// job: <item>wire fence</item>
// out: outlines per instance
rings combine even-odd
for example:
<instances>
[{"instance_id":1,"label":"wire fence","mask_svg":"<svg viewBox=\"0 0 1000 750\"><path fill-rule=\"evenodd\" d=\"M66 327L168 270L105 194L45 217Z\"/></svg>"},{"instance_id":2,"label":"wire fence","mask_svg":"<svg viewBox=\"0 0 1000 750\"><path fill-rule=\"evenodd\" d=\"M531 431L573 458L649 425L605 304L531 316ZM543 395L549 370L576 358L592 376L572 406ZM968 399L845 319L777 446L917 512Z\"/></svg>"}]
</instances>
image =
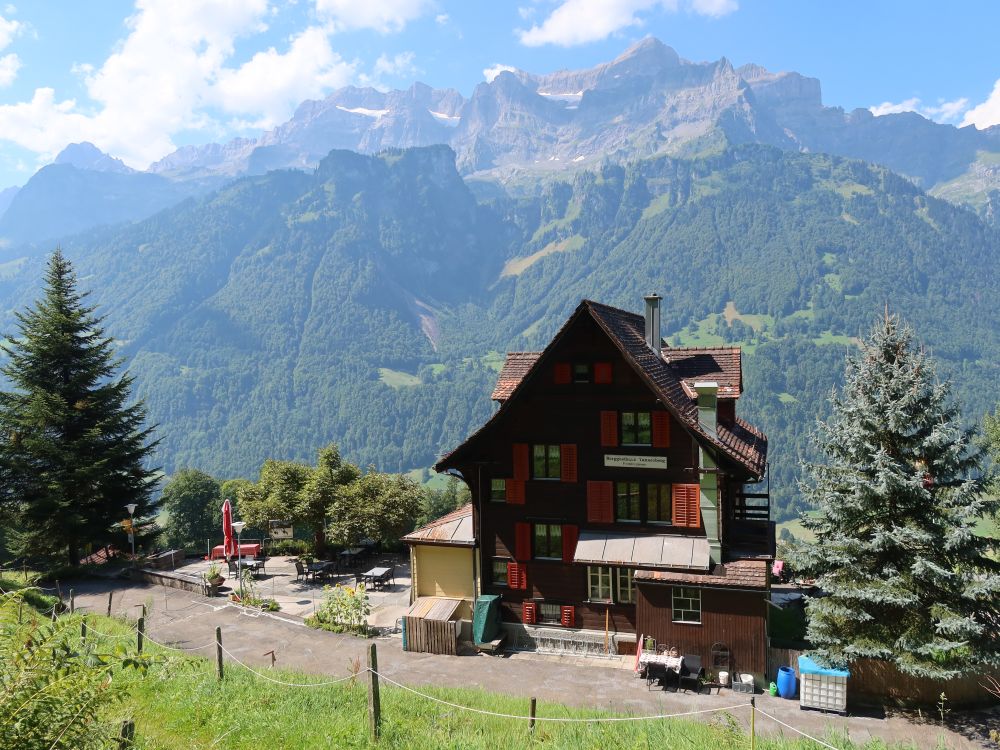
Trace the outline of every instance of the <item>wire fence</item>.
<instances>
[{"instance_id":1,"label":"wire fence","mask_svg":"<svg viewBox=\"0 0 1000 750\"><path fill-rule=\"evenodd\" d=\"M121 641L132 641L137 639L140 632L144 640L165 649L188 655L198 651L215 647L228 656L230 662L239 666L261 679L285 687L306 689L327 687L358 679L369 673L388 684L426 700L459 711L513 721L542 722L565 724L619 724L625 722L657 721L751 709L781 726L824 748L831 750L839 750L836 746L809 734L757 707L749 701L717 707L648 715L638 715L587 717L545 716L509 713L479 708L450 701L411 687L369 667L360 667L345 677L317 682L295 682L274 677L247 664L216 640L192 647L169 644L152 638L147 632L139 630L138 624L125 619L115 619L119 623L128 628L128 633L111 633L94 628L89 619L99 615L83 613L81 621L86 624L87 637L92 636ZM41 614L49 615L60 606L56 604Z\"/></svg>"}]
</instances>

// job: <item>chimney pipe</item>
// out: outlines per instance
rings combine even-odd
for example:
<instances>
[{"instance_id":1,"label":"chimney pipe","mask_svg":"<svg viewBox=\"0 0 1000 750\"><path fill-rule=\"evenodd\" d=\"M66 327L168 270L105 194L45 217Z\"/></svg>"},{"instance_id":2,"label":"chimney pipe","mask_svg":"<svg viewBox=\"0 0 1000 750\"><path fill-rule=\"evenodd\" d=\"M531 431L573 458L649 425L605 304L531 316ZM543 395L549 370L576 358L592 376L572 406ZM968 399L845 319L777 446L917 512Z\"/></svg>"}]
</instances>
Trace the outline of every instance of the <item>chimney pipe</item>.
<instances>
[{"instance_id":1,"label":"chimney pipe","mask_svg":"<svg viewBox=\"0 0 1000 750\"><path fill-rule=\"evenodd\" d=\"M661 353L660 310L660 302L662 298L657 293L652 293L644 297L646 305L645 308L645 340L648 346L656 352L658 357Z\"/></svg>"}]
</instances>

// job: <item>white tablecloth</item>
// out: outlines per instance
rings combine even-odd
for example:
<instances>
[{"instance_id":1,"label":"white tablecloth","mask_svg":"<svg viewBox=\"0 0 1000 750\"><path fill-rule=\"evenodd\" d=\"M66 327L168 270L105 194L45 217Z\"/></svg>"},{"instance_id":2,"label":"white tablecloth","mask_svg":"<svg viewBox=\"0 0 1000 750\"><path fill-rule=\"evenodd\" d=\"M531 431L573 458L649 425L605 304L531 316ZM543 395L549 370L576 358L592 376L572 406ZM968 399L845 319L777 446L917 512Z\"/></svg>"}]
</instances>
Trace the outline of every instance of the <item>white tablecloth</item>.
<instances>
[{"instance_id":1,"label":"white tablecloth","mask_svg":"<svg viewBox=\"0 0 1000 750\"><path fill-rule=\"evenodd\" d=\"M683 664L683 657L679 656L675 657L664 654L657 654L645 651L640 654L638 662L640 667L650 663L656 663L665 665L669 669L679 672Z\"/></svg>"}]
</instances>

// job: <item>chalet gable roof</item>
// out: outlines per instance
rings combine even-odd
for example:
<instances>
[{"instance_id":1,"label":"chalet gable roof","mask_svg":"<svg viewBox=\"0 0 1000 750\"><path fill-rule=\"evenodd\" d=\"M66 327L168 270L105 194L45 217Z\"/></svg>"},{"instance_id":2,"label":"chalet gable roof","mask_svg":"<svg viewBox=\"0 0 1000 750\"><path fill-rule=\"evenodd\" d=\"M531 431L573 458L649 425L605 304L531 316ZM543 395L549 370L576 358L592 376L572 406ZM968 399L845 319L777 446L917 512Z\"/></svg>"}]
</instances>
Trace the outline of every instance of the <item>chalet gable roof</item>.
<instances>
[{"instance_id":1,"label":"chalet gable roof","mask_svg":"<svg viewBox=\"0 0 1000 750\"><path fill-rule=\"evenodd\" d=\"M458 509L430 522L401 538L403 542L409 544L428 544L469 547L474 546L475 542L472 520L472 503L467 503Z\"/></svg>"},{"instance_id":2,"label":"chalet gable roof","mask_svg":"<svg viewBox=\"0 0 1000 750\"><path fill-rule=\"evenodd\" d=\"M534 376L543 360L580 316L588 314L607 335L668 411L701 442L707 444L745 468L755 477L763 476L766 459L767 440L763 433L741 420L728 427L720 425L714 434L699 423L697 405L686 389L681 372L700 379L709 373L702 371L697 350L685 349L668 351L679 351L680 372L675 371L673 364L646 345L644 316L589 300L584 299L542 352L518 352L508 356L494 390L494 399L501 401L501 406L491 419L457 448L438 462L437 470L452 465L450 461L502 415L521 387ZM734 359L732 352L739 349L718 349L719 355L711 358L711 367L718 367L722 386L742 388L741 374L734 378L734 368L740 369L738 354Z\"/></svg>"},{"instance_id":3,"label":"chalet gable roof","mask_svg":"<svg viewBox=\"0 0 1000 750\"><path fill-rule=\"evenodd\" d=\"M743 390L742 381L741 350L737 347L664 347L663 352L664 358L681 379L686 394L693 399L697 396L694 387L695 381L706 380L717 382L719 386L718 398L738 398Z\"/></svg>"}]
</instances>

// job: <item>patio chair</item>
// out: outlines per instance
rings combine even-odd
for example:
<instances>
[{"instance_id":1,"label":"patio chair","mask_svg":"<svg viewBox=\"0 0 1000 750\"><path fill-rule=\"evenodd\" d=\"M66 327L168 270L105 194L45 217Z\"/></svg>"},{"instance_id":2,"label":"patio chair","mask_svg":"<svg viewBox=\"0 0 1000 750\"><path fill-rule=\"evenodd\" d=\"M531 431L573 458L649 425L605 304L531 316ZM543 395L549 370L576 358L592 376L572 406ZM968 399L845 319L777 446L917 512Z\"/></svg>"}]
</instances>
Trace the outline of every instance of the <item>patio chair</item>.
<instances>
[{"instance_id":1,"label":"patio chair","mask_svg":"<svg viewBox=\"0 0 1000 750\"><path fill-rule=\"evenodd\" d=\"M672 682L672 677L676 676L676 672L669 668L663 664L655 662L651 662L646 665L646 672L645 676L647 684L647 690L654 682L658 683L661 689L666 689L668 685Z\"/></svg>"},{"instance_id":2,"label":"patio chair","mask_svg":"<svg viewBox=\"0 0 1000 750\"><path fill-rule=\"evenodd\" d=\"M236 577L239 573L239 569L237 561L230 557L226 559L230 576Z\"/></svg>"},{"instance_id":3,"label":"patio chair","mask_svg":"<svg viewBox=\"0 0 1000 750\"><path fill-rule=\"evenodd\" d=\"M700 655L684 655L683 662L679 675L679 685L683 687L687 683L691 683L696 692L700 692L701 685L701 681L705 676L705 670L702 665Z\"/></svg>"},{"instance_id":4,"label":"patio chair","mask_svg":"<svg viewBox=\"0 0 1000 750\"><path fill-rule=\"evenodd\" d=\"M295 560L294 564L296 571L296 580L307 580L311 577L315 581L315 576L313 572L305 568L300 560Z\"/></svg>"}]
</instances>

